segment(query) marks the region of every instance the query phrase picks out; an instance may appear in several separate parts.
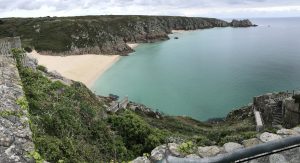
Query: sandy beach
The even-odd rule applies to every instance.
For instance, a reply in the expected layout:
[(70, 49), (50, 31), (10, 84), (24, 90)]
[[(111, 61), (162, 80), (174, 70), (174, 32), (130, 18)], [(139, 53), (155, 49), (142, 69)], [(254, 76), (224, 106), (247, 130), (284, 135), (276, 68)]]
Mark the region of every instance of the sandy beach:
[(128, 46), (133, 49), (135, 48), (140, 44), (136, 43), (127, 43)]
[(172, 30), (172, 33), (182, 33), (187, 32), (187, 30)]
[(85, 84), (90, 88), (91, 88), (94, 82), (108, 69), (116, 62), (119, 60), (120, 56), (118, 55), (99, 55), (89, 54), (69, 56), (51, 56), (41, 55), (39, 54), (35, 51), (29, 53), (29, 55), (37, 59), (39, 64), (44, 66), (48, 68), (48, 71), (52, 71), (54, 70), (58, 72), (62, 75), (70, 79), (77, 81), (79, 81)]

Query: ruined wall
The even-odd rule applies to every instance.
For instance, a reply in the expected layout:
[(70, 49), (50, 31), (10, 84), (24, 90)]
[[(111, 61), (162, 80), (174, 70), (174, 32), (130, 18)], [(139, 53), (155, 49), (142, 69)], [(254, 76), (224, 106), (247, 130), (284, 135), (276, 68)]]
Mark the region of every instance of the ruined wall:
[(0, 51), (5, 53), (2, 55), (0, 54), (0, 107), (0, 162), (6, 163), (17, 162), (32, 162), (33, 160), (28, 156), (30, 152), (34, 151), (34, 145), (32, 141), (32, 133), (29, 124), (29, 120), (25, 96), (23, 91), (21, 82), (15, 60), (11, 57), (7, 57), (6, 53), (10, 48), (17, 47), (15, 48), (22, 47), (18, 39), (13, 38), (11, 39), (0, 39)]
[(9, 38), (4, 38), (0, 39), (0, 55), (3, 56), (11, 56), (11, 49), (14, 48), (21, 48), (21, 42), (20, 37), (7, 37)]
[(299, 103), (295, 103), (295, 99), (291, 98), (288, 98), (283, 101), (283, 108), (285, 113), (284, 116), (284, 123), (285, 123), (287, 127), (294, 127), (300, 124), (300, 114)]

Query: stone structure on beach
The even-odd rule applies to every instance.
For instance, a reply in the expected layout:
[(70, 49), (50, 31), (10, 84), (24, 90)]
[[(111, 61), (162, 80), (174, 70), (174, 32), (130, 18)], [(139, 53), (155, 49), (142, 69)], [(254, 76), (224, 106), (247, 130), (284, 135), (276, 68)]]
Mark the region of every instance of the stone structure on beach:
[(257, 110), (261, 112), (263, 121), (265, 125), (270, 125), (279, 127), (282, 126), (290, 128), (300, 124), (300, 110), (299, 103), (292, 97), (295, 97), (295, 93), (282, 92), (280, 93), (270, 93), (255, 97), (254, 98), (253, 104), (257, 109)]
[(6, 37), (8, 38), (4, 38), (0, 39), (0, 55), (3, 56), (11, 56), (11, 49), (14, 48), (21, 48), (21, 42), (20, 37)]
[(1, 102), (0, 107), (0, 162), (6, 163), (21, 162), (30, 162), (35, 161), (29, 157), (29, 154), (34, 151), (34, 145), (32, 141), (32, 133), (29, 126), (28, 107), (24, 93), (22, 89), (21, 80), (17, 69), (15, 60), (11, 57), (10, 52), (11, 48), (20, 48), (21, 46), (19, 38), (6, 38), (0, 40), (0, 49), (1, 53), (0, 58), (0, 98)]

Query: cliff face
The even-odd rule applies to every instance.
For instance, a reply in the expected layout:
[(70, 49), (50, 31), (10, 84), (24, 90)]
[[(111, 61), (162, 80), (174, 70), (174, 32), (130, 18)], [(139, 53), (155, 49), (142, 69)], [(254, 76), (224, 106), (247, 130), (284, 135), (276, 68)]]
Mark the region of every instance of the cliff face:
[(131, 42), (153, 42), (159, 40), (164, 40), (168, 39), (168, 34), (170, 34), (172, 30), (191, 30), (218, 27), (227, 27), (233, 24), (220, 20), (211, 18), (179, 17), (153, 16), (84, 16), (82, 17), (66, 17), (60, 18), (56, 17), (34, 18), (14, 18), (2, 19), (2, 24), (0, 24), (0, 37), (5, 37), (20, 36), (25, 47), (27, 46), (33, 48), (42, 53), (55, 55), (60, 54), (80, 54), (87, 53), (118, 54), (123, 55), (133, 51), (133, 50), (125, 44)]

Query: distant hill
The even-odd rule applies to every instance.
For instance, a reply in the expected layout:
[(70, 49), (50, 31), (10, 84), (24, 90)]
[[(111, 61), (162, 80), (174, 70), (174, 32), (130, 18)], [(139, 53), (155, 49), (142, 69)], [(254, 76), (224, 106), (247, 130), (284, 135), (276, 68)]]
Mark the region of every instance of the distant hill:
[[(165, 40), (169, 38), (168, 35), (173, 30), (191, 30), (218, 27), (223, 27), (232, 26), (232, 24), (222, 20), (211, 18), (185, 17), (157, 16), (82, 16), (78, 17), (52, 17), (30, 18), (4, 18), (0, 20), (0, 38), (4, 37), (21, 36), (23, 47), (29, 47), (35, 49), (43, 54), (61, 55), (62, 54), (78, 54), (91, 53), (114, 54), (125, 55), (133, 51), (126, 43), (139, 42), (153, 42), (159, 40)], [(233, 25), (238, 26), (238, 22)]]

